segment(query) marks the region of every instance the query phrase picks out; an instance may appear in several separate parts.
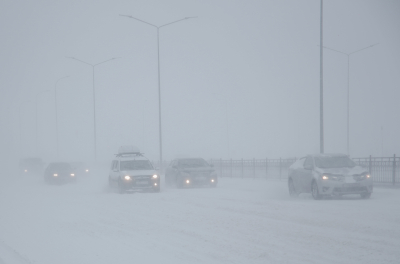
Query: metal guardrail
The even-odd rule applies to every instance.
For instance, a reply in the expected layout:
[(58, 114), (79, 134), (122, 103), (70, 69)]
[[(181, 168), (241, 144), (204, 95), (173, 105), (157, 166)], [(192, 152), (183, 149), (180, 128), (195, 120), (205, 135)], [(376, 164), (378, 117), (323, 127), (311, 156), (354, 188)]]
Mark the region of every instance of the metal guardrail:
[[(288, 169), (296, 160), (296, 158), (289, 158), (269, 159), (243, 159), (235, 160), (231, 159), (227, 160), (219, 159), (213, 159), (209, 160), (209, 163), (214, 165), (214, 167), (219, 173), (220, 177), (245, 178), (285, 179), (287, 179), (288, 173)], [(391, 183), (394, 185), (400, 182), (400, 158), (395, 155), (392, 157), (379, 157), (353, 158), (357, 165), (367, 168), (373, 177), (374, 182), (385, 183)]]
[(219, 159), (215, 159), (209, 160), (209, 163), (214, 165), (215, 170), (219, 173), (220, 177), (245, 178), (261, 178), (270, 179), (268, 178), (280, 179), (287, 178), (288, 170), (289, 166), (295, 162), (296, 158), (289, 158), (269, 159), (241, 159), (237, 160), (231, 159), (227, 160)]
[(394, 185), (400, 182), (400, 157), (396, 157), (396, 154), (392, 157), (372, 157), (372, 156), (365, 158), (353, 158), (354, 161), (359, 165), (368, 169), (373, 178), (374, 182), (385, 183), (391, 183)]

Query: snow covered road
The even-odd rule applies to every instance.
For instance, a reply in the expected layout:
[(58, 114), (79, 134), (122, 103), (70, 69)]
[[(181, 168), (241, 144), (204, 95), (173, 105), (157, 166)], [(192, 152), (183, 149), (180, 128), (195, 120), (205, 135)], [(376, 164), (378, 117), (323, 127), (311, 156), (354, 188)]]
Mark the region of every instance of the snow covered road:
[(336, 200), (314, 201), (310, 195), (303, 194), (297, 199), (290, 199), (285, 181), (221, 178), (218, 188), (170, 189), (164, 187), (160, 193), (134, 193), (121, 195), (108, 190), (105, 179), (88, 178), (80, 180), (77, 185), (47, 186), (40, 177), (0, 182), (0, 264), (25, 263), (177, 263), (375, 263), (400, 263), (400, 189), (376, 188), (370, 200), (362, 200), (357, 196)]

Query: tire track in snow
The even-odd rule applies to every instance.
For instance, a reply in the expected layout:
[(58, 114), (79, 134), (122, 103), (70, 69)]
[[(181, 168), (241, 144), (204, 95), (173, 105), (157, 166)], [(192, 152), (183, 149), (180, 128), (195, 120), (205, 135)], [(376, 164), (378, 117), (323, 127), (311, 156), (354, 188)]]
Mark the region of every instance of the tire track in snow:
[(11, 247), (6, 244), (2, 241), (0, 241), (0, 264), (30, 264), (34, 263), (32, 262), (26, 257)]

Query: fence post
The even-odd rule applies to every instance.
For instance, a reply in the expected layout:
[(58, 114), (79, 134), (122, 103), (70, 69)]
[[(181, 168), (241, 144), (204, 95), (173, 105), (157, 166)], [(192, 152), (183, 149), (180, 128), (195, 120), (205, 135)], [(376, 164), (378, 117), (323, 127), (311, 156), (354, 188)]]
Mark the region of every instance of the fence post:
[(279, 162), (279, 177), (281, 181), (281, 175), (282, 167), (281, 162), (282, 164), (281, 159), (280, 157)]
[(244, 167), (242, 166), (244, 166), (243, 162), (243, 158), (242, 157), (241, 164), (241, 176), (243, 179), (244, 173)]
[(222, 158), (220, 158), (220, 176), (223, 177), (222, 172)]
[(396, 156), (394, 153), (393, 160), (393, 173), (392, 180), (392, 184), (395, 185), (396, 171)]
[(370, 154), (369, 159), (369, 172), (371, 176), (372, 173), (372, 158)]
[(256, 175), (256, 171), (255, 158), (253, 158), (253, 179), (255, 179)]
[(232, 157), (230, 160), (230, 173), (231, 179), (233, 177), (232, 172), (232, 164), (233, 166), (232, 161)]
[(265, 162), (266, 166), (266, 179), (267, 181), (268, 173), (268, 158), (265, 159), (266, 164)]

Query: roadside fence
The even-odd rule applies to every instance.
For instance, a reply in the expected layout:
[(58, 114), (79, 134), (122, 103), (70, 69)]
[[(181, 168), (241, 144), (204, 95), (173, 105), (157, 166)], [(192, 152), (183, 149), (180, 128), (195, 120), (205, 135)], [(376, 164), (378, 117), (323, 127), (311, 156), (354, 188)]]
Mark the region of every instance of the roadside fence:
[(263, 159), (254, 159), (241, 159), (237, 160), (231, 159), (227, 160), (219, 159), (213, 159), (209, 160), (209, 163), (214, 165), (215, 170), (219, 173), (220, 177), (243, 178), (254, 178), (277, 179), (282, 179), (287, 178), (289, 166), (295, 162), (295, 158)]
[(400, 182), (400, 157), (396, 157), (396, 154), (392, 157), (374, 157), (370, 156), (366, 158), (353, 158), (356, 164), (368, 169), (370, 173), (373, 178), (374, 182), (385, 183), (391, 183), (394, 185)]
[[(289, 167), (296, 161), (296, 158), (258, 159), (252, 158), (254, 159), (210, 159), (208, 162), (212, 164), (220, 177), (241, 178), (253, 178), (276, 179), (287, 179)], [(394, 185), (400, 182), (400, 158), (395, 155), (392, 157), (376, 157), (352, 158), (356, 164), (365, 168), (368, 170), (373, 178), (374, 182), (381, 183), (390, 183)], [(165, 170), (169, 163), (168, 161), (163, 161), (163, 168)], [(157, 168), (161, 167), (159, 161), (153, 162), (153, 163)]]

